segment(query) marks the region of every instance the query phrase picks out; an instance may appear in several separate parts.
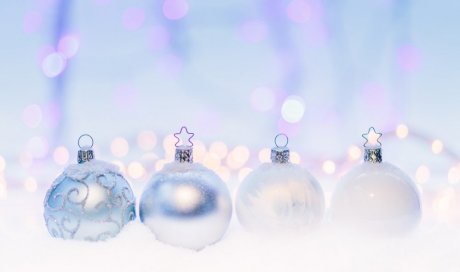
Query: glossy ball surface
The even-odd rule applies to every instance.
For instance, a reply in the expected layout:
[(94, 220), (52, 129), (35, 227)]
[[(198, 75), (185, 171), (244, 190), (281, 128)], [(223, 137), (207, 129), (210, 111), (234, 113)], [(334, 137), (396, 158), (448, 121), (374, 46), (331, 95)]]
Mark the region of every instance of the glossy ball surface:
[(140, 201), (140, 219), (155, 235), (158, 240), (171, 245), (197, 250), (201, 249), (220, 240), (229, 225), (232, 213), (232, 205), (229, 192), (225, 184), (215, 173), (199, 164), (193, 163), (183, 163), (173, 162), (164, 166), (162, 171), (153, 176), (151, 181), (145, 188)]
[(70, 239), (97, 241), (116, 236), (128, 222), (135, 219), (135, 199), (129, 184), (117, 170), (114, 165), (98, 161), (91, 161), (83, 164), (71, 165), (56, 179), (47, 193), (44, 202), (44, 217), (49, 233), (54, 237)]
[(249, 230), (260, 230), (264, 231), (279, 230), (307, 230), (318, 225), (321, 221), (324, 214), (325, 204), (323, 192), (319, 184), (313, 176), (306, 170), (297, 165), (289, 163), (265, 163), (256, 169), (247, 176), (241, 184), (238, 190), (236, 198), (236, 210), (239, 221), (243, 226)]
[(344, 176), (333, 195), (330, 209), (331, 217), (337, 227), (342, 227), (348, 229), (381, 233), (403, 233), (414, 229), (419, 223), (421, 216), (421, 206), (420, 197), (417, 188), (410, 178), (398, 168), (388, 163), (363, 163)]

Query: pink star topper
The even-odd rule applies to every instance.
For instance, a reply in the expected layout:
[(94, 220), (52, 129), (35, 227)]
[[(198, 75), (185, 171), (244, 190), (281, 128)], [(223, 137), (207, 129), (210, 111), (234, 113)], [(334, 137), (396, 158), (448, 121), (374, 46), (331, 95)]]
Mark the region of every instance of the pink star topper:
[[(174, 137), (178, 140), (177, 141), (175, 145), (176, 147), (180, 145), (193, 146), (193, 144), (190, 140), (194, 137), (194, 133), (190, 133), (187, 128), (186, 126), (182, 126), (179, 132), (178, 133), (174, 133)], [(184, 131), (185, 129), (185, 133)], [(184, 140), (185, 139), (187, 140)]]
[(381, 139), (382, 133), (377, 133), (374, 128), (375, 127), (370, 127), (367, 134), (362, 134), (362, 136), (366, 141), (363, 146), (366, 147), (368, 147), (368, 145), (372, 146), (376, 146), (380, 147), (381, 146), (381, 142), (379, 141), (380, 137)]

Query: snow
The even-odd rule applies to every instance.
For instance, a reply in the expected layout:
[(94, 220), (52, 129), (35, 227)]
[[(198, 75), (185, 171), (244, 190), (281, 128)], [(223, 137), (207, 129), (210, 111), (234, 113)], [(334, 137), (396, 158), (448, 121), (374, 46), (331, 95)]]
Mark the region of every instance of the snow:
[(284, 271), (294, 272), (299, 271), (380, 271), (384, 272), (399, 271), (460, 271), (460, 230), (443, 224), (432, 225), (425, 223), (420, 226), (416, 232), (404, 237), (354, 237), (335, 234), (325, 227), (311, 234), (265, 234), (249, 233), (242, 229), (234, 216), (229, 229), (221, 241), (198, 252), (186, 249), (169, 246), (155, 240), (154, 236), (138, 219), (127, 225), (117, 237), (104, 242), (89, 242), (53, 239), (48, 234), (42, 218), (42, 200), (45, 192), (28, 193), (11, 190), (7, 198), (0, 200), (0, 271), (103, 271), (107, 272), (124, 271), (166, 272), (171, 271), (198, 271), (202, 272), (251, 271), (277, 272)]

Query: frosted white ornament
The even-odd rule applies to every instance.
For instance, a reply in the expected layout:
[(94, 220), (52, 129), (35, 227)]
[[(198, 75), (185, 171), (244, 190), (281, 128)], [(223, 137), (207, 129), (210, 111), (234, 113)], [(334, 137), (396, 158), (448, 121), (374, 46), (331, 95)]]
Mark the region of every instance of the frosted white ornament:
[(362, 135), (366, 140), (364, 147), (364, 162), (353, 169), (342, 178), (333, 194), (330, 211), (331, 218), (337, 227), (353, 230), (387, 234), (395, 234), (404, 233), (414, 229), (419, 224), (421, 216), (421, 205), (419, 193), (414, 183), (408, 175), (394, 165), (382, 161), (381, 144), (379, 140), (381, 133), (375, 133), (375, 129), (371, 127), (368, 133)]
[(183, 144), (178, 146), (179, 138), (176, 147), (175, 161), (167, 165), (159, 172), (153, 176), (150, 182), (145, 188), (140, 201), (140, 219), (155, 235), (158, 240), (171, 245), (199, 250), (220, 240), (228, 227), (232, 213), (232, 205), (229, 192), (225, 184), (214, 172), (203, 166), (193, 162), (193, 145), (190, 141), (194, 133), (189, 133), (184, 126), (179, 133), (175, 133), (176, 138), (184, 129), (190, 136), (188, 140), (190, 145)]
[[(283, 134), (279, 134), (275, 139), (275, 143), (276, 147), (272, 149), (271, 154), (272, 163), (264, 163), (248, 175), (241, 184), (236, 195), (236, 213), (241, 224), (248, 230), (261, 231), (300, 230), (308, 230), (316, 226), (321, 222), (324, 212), (324, 197), (322, 189), (316, 179), (305, 169), (295, 164), (289, 163), (289, 150), (287, 146), (288, 141), (287, 136)], [(281, 136), (287, 137), (285, 145), (280, 146), (276, 140)]]

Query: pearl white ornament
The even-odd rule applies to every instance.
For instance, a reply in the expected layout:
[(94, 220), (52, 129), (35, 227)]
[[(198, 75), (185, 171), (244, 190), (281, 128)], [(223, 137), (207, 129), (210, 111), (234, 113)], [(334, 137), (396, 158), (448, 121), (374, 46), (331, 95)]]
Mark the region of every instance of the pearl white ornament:
[(382, 162), (380, 145), (376, 145), (369, 147), (365, 145), (365, 161), (353, 169), (341, 179), (333, 195), (330, 210), (331, 219), (338, 227), (353, 230), (387, 234), (393, 234), (404, 233), (414, 229), (419, 223), (421, 216), (421, 205), (419, 193), (414, 183), (411, 178), (398, 168), (390, 163)]
[(158, 240), (171, 245), (190, 249), (199, 250), (220, 240), (228, 227), (232, 213), (232, 204), (229, 192), (225, 184), (215, 173), (203, 166), (193, 162), (192, 147), (183, 145), (176, 148), (176, 161), (166, 165), (162, 170), (153, 176), (150, 182), (145, 188), (140, 201), (140, 219), (155, 235)]
[(316, 226), (321, 222), (324, 212), (324, 197), (322, 189), (316, 179), (306, 170), (297, 165), (289, 163), (289, 151), (286, 147), (287, 141), (285, 146), (272, 149), (272, 163), (264, 163), (248, 175), (241, 184), (236, 195), (236, 211), (239, 221), (246, 229), (256, 231), (304, 230), (310, 229)]

